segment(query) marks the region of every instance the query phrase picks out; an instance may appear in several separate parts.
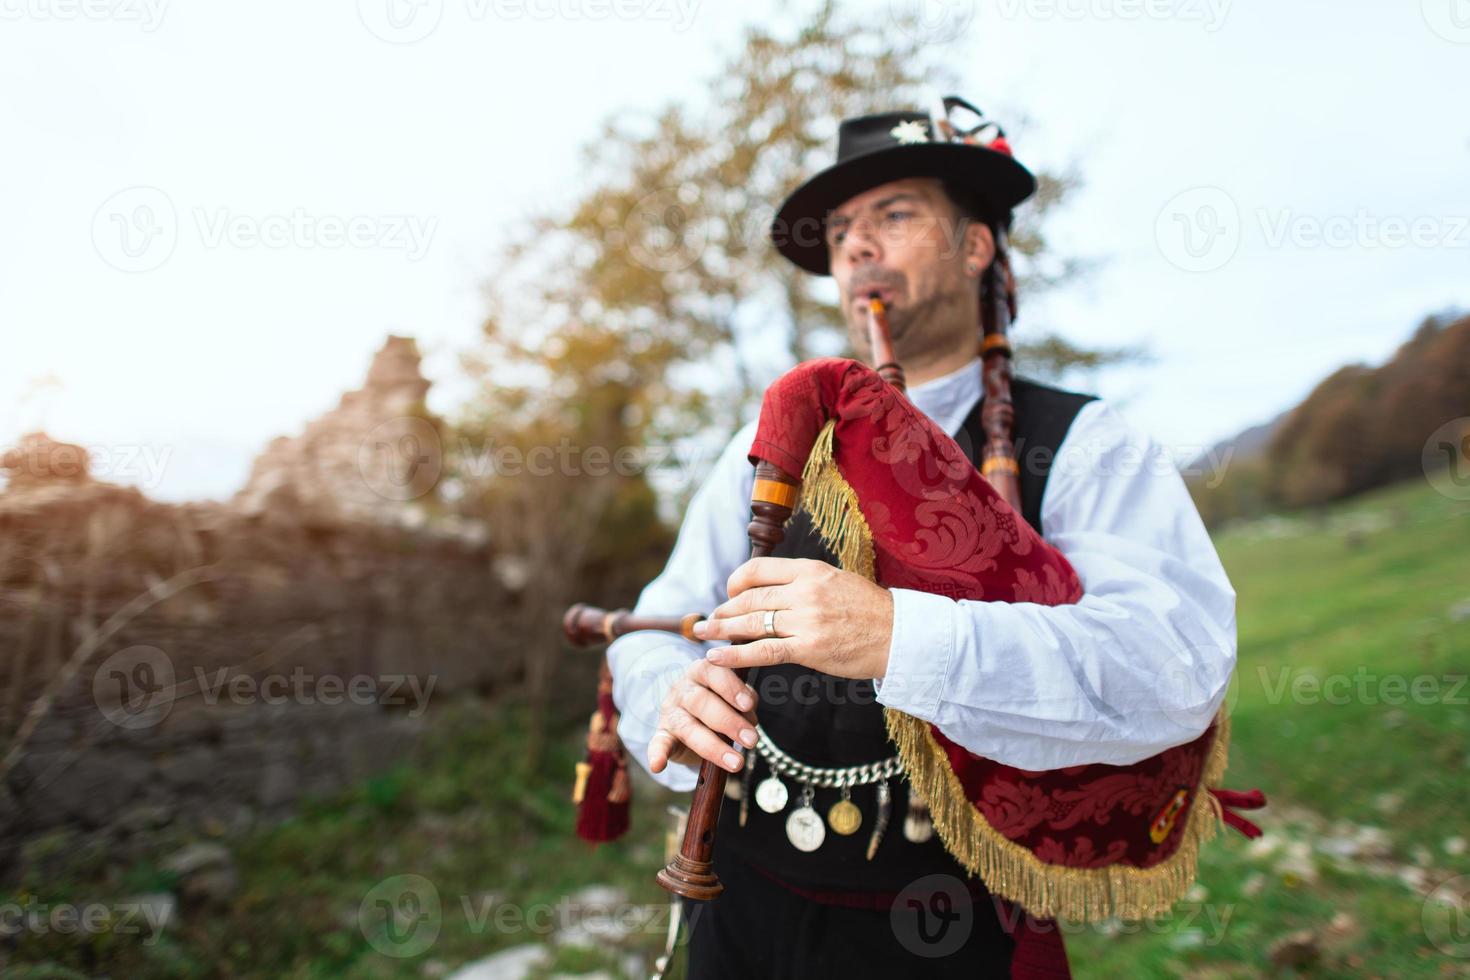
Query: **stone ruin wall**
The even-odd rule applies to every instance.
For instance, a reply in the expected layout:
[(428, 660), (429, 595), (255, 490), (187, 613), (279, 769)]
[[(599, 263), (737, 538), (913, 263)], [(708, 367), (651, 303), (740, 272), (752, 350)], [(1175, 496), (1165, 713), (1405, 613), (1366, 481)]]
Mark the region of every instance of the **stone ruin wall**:
[(412, 340), (392, 337), (374, 360), (366, 384), (296, 437), (276, 439), (258, 460), (245, 487), (228, 503), (165, 504), (149, 500), (135, 489), (93, 481), (77, 463), (79, 450), (34, 434), (0, 459), (10, 474), (0, 502), (0, 742), (7, 750), (0, 781), (0, 874), (32, 842), (60, 828), (124, 852), (163, 830), (223, 834), (284, 813), (299, 796), (339, 787), (398, 758), (423, 724), (423, 707), (456, 693), (493, 691), (515, 682), (519, 659), (506, 657), (505, 610), (515, 600), (494, 572), (484, 529), (432, 516), (432, 495), (417, 489), (428, 472), (437, 480), (436, 423), (423, 409), (424, 382)]

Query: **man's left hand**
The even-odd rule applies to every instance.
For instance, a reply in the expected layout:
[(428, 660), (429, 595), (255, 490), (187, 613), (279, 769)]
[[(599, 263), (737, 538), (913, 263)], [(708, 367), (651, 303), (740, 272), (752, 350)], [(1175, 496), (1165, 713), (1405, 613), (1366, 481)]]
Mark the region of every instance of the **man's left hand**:
[[(754, 641), (712, 650), (706, 655), (711, 662), (732, 668), (794, 663), (840, 677), (859, 679), (882, 679), (886, 673), (893, 625), (893, 600), (890, 591), (858, 575), (817, 560), (767, 557), (751, 559), (739, 567), (728, 580), (729, 600), (715, 609), (708, 620), (695, 627), (696, 636), (703, 640)], [(764, 622), (766, 611), (775, 610), (776, 637), (768, 637)]]

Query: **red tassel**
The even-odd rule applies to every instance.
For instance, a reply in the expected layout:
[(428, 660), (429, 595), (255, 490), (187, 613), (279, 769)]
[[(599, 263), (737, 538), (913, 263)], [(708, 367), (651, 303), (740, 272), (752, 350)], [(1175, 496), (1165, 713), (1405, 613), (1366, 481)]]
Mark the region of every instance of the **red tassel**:
[(1210, 791), (1223, 805), (1240, 809), (1258, 809), (1264, 807), (1267, 801), (1261, 790), (1255, 789), (1245, 792), (1219, 788), (1211, 788)]
[(631, 803), (631, 784), (626, 767), (626, 751), (617, 734), (618, 714), (613, 703), (611, 675), (605, 657), (600, 670), (597, 711), (591, 717), (587, 736), (588, 754), (586, 762), (579, 765), (577, 785), (573, 797), (578, 806), (576, 833), (582, 839), (594, 844), (615, 840), (629, 830)]
[[(602, 752), (591, 753), (590, 763), (592, 768), (588, 776), (583, 797), (578, 809), (576, 832), (582, 839), (595, 844), (614, 840), (626, 833), (630, 823), (630, 810), (626, 771), (615, 754)], [(620, 802), (614, 802), (615, 790), (621, 782), (625, 798)]]
[(1267, 801), (1261, 790), (1257, 789), (1243, 792), (1225, 789), (1210, 788), (1210, 792), (1214, 795), (1221, 805), (1222, 820), (1251, 840), (1262, 836), (1262, 829), (1256, 824), (1234, 812), (1234, 809), (1259, 809), (1266, 805)]

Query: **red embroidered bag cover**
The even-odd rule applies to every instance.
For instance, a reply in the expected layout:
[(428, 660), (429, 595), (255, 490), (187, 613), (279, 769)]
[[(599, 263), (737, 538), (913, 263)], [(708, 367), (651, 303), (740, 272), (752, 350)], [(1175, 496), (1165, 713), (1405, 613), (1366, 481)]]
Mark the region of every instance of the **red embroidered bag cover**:
[[(962, 599), (1058, 605), (1080, 601), (1083, 589), (1071, 564), (1018, 514), (974, 467), (957, 444), (875, 371), (853, 360), (826, 358), (800, 364), (767, 390), (749, 459), (767, 461), (802, 479), (800, 503), (843, 567), (887, 587), (911, 589)], [(976, 755), (951, 741), (936, 727), (890, 707), (884, 719), (913, 785), (929, 802), (937, 831), (948, 851), (990, 889), (1036, 916), (1084, 922), (1110, 917), (1139, 918), (1160, 915), (1188, 889), (1195, 876), (1199, 844), (1213, 836), (1220, 816), (1249, 834), (1255, 827), (1220, 806), (1260, 806), (1260, 793), (1205, 792), (1221, 780), (1227, 762), (1228, 726), (1224, 709), (1198, 738), (1130, 765), (1088, 764), (1047, 771), (1025, 771)]]

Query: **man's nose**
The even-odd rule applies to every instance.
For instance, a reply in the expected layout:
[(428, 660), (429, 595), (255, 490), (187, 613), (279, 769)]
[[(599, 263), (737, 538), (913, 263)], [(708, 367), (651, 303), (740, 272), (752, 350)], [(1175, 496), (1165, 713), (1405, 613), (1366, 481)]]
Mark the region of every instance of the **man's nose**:
[(849, 228), (843, 244), (849, 260), (853, 263), (877, 261), (882, 255), (872, 223), (865, 221), (853, 222)]

